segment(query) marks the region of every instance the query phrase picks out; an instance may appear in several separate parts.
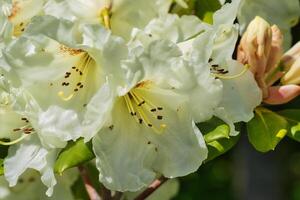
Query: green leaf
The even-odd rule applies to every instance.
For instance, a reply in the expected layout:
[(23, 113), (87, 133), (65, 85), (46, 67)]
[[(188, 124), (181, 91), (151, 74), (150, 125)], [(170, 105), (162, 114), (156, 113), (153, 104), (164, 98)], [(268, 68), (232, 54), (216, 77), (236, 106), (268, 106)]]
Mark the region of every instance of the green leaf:
[(55, 164), (55, 172), (62, 174), (65, 170), (79, 165), (91, 160), (95, 157), (92, 150), (91, 143), (84, 143), (83, 139), (81, 139), (75, 142), (70, 142), (67, 146), (59, 155), (57, 160)]
[(283, 110), (278, 112), (278, 114), (285, 118), (288, 121), (289, 125), (289, 129), (288, 136), (293, 139), (299, 142), (300, 142), (300, 109), (286, 109), (288, 110)]
[(221, 4), (220, 4), (219, 0), (198, 0), (196, 1), (195, 2), (195, 8), (196, 14), (199, 18), (205, 22), (212, 24), (213, 22), (213, 16), (214, 12), (220, 9), (221, 8)]
[(8, 146), (1, 146), (0, 144), (0, 175), (1, 177), (4, 173), (4, 169), (3, 164), (4, 160), (8, 153)]
[(249, 122), (247, 124), (248, 137), (250, 142), (254, 147), (257, 150), (261, 152), (267, 152), (271, 150), (274, 150), (277, 145), (285, 136), (287, 134), (288, 124), (287, 120), (274, 112), (264, 108), (257, 108), (255, 111), (255, 117)]
[(207, 162), (225, 153), (231, 149), (237, 142), (239, 138), (239, 136), (234, 137), (230, 137), (229, 135), (230, 133), (230, 129), (228, 125), (223, 121), (218, 118), (215, 117), (210, 120), (202, 123), (198, 123), (197, 125), (203, 134), (208, 147), (208, 157), (205, 162)]
[(191, 15), (193, 13), (195, 2), (198, 0), (185, 0), (187, 1), (183, 1), (188, 5), (188, 8), (185, 8), (180, 5), (179, 4), (175, 2), (171, 5), (170, 12), (173, 13), (174, 13), (180, 16), (185, 15)]
[(219, 156), (225, 153), (234, 147), (238, 140), (239, 140), (240, 136), (239, 134), (238, 136), (230, 137), (231, 138), (226, 138), (210, 142), (207, 144), (209, 153), (208, 152), (208, 157), (205, 162), (207, 162), (214, 159)]
[(229, 139), (229, 137), (230, 129), (228, 125), (224, 124), (217, 126), (214, 130), (204, 135), (204, 138), (207, 143), (217, 140), (225, 138)]

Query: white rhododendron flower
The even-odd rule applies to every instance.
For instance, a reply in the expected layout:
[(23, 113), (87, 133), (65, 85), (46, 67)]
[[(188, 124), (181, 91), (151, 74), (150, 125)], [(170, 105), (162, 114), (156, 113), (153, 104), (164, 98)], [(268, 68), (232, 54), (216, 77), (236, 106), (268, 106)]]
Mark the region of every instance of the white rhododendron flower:
[[(198, 122), (209, 119), (214, 114), (229, 124), (231, 128), (231, 135), (237, 135), (233, 123), (241, 121), (249, 121), (253, 116), (253, 109), (260, 104), (262, 100), (261, 93), (253, 76), (246, 66), (243, 66), (237, 62), (232, 60), (232, 56), (238, 36), (238, 25), (233, 23), (236, 17), (238, 10), (240, 1), (237, 0), (230, 4), (226, 4), (214, 14), (213, 18), (214, 24), (210, 25), (202, 22), (197, 18), (193, 16), (184, 16), (180, 18), (175, 15), (171, 15), (153, 20), (146, 26), (144, 31), (136, 30), (135, 33), (134, 45), (141, 43), (147, 43), (149, 34), (154, 38), (167, 38), (178, 44), (181, 49), (188, 57), (188, 58), (199, 71), (199, 80), (208, 80), (203, 77), (203, 71), (211, 69), (212, 76), (221, 79), (223, 86), (223, 97), (218, 108), (213, 111), (210, 109), (210, 117), (196, 120)], [(211, 108), (216, 108), (215, 101), (205, 101), (200, 115), (204, 113)], [(206, 88), (211, 89), (215, 84), (207, 84)], [(203, 102), (199, 100), (193, 105), (198, 106)]]
[[(275, 39), (281, 48), (282, 39), (279, 28), (288, 33), (290, 28), (298, 19), (299, 4), (294, 0), (289, 2), (250, 0), (215, 1), (200, 8), (200, 2), (178, 0), (0, 0), (0, 152), (7, 154), (0, 157), (0, 199), (25, 199), (31, 200), (46, 199), (74, 199), (70, 187), (83, 185), (91, 199), (98, 199), (97, 189), (93, 188), (95, 176), (105, 188), (100, 189), (115, 191), (117, 196), (126, 191), (135, 192), (147, 187), (160, 176), (159, 181), (163, 182), (167, 179), (185, 176), (196, 171), (203, 163), (229, 150), (238, 137), (231, 137), (239, 134), (235, 127), (237, 123), (250, 121), (254, 116), (253, 112), (262, 102), (261, 84), (251, 63), (235, 60), (235, 49), (239, 57), (247, 51), (256, 53), (254, 46), (259, 46), (258, 51), (263, 50), (265, 42), (270, 49), (272, 43), (267, 39)], [(298, 84), (298, 44), (282, 57), (282, 63), (289, 71), (280, 81)], [(269, 25), (257, 17), (241, 41), (239, 50), (237, 43), (239, 36), (253, 17), (253, 9), (277, 25), (273, 38)], [(72, 167), (78, 167), (81, 177), (74, 183), (78, 173), (61, 178), (56, 176), (55, 172), (60, 174)], [(272, 70), (280, 62), (277, 58), (272, 64)], [(274, 16), (269, 12), (275, 10), (279, 16)], [(204, 21), (196, 16), (205, 15)], [(89, 168), (93, 169), (93, 174), (88, 174)], [(280, 47), (273, 54), (279, 55)], [(236, 22), (237, 14), (241, 25)], [(251, 54), (254, 60), (258, 55)], [(41, 198), (45, 192), (48, 197)], [(251, 27), (261, 31), (255, 32)]]
[[(160, 173), (167, 177), (174, 177), (183, 176), (197, 170), (207, 155), (207, 150), (202, 135), (195, 125), (194, 120), (201, 111), (206, 108), (198, 105), (198, 107), (191, 107), (192, 102), (202, 101), (205, 97), (206, 101), (219, 102), (221, 99), (214, 99), (214, 94), (210, 95), (199, 83), (192, 65), (183, 58), (179, 48), (172, 42), (165, 40), (155, 40), (143, 48), (138, 47), (132, 51), (137, 52), (132, 59), (123, 63), (129, 72), (124, 73), (124, 80), (128, 73), (137, 74), (130, 87), (118, 91), (110, 116), (110, 120), (108, 126), (99, 131), (93, 140), (94, 151), (96, 155), (97, 166), (100, 172), (100, 181), (107, 187), (113, 190), (117, 190), (124, 191), (128, 190), (135, 191), (149, 184), (156, 177), (156, 173)], [(125, 159), (130, 157), (134, 158), (129, 161)], [(127, 169), (125, 174), (122, 169)]]
[(12, 88), (8, 82), (1, 76), (0, 94), (1, 98), (1, 106), (0, 119), (5, 123), (1, 124), (1, 129), (5, 134), (0, 137), (12, 140), (9, 142), (0, 141), (0, 145), (4, 145), (9, 146), (8, 154), (4, 162), (5, 177), (9, 183), (10, 186), (15, 186), (20, 176), (29, 168), (37, 170), (41, 173), (41, 181), (48, 187), (47, 194), (48, 196), (52, 195), (54, 186), (56, 182), (53, 170), (54, 164), (60, 149), (64, 148), (69, 140), (77, 140), (81, 133), (79, 123), (72, 112), (70, 111), (63, 110), (55, 106), (50, 107), (47, 111), (43, 111), (30, 96), (19, 89)]
[[(10, 186), (16, 186), (19, 176), (24, 173), (26, 169), (31, 168), (40, 171), (42, 175), (42, 182), (49, 187), (47, 194), (52, 195), (53, 187), (56, 183), (52, 168), (56, 157), (56, 150), (53, 150), (44, 148), (39, 139), (40, 136), (41, 140), (43, 137), (37, 128), (41, 128), (33, 125), (30, 120), (31, 120), (24, 115), (13, 111), (14, 107), (18, 107), (21, 106), (16, 98), (22, 98), (21, 93), (10, 88), (9, 89), (8, 83), (4, 80), (2, 75), (0, 89), (1, 101), (1, 111), (0, 115), (1, 121), (3, 120), (3, 124), (1, 123), (1, 130), (5, 131), (5, 135), (1, 135), (1, 138), (11, 139), (13, 141), (7, 142), (0, 141), (0, 145), (6, 145), (11, 146), (9, 149), (8, 154), (4, 162), (5, 177), (9, 183)], [(6, 120), (11, 120), (13, 121), (5, 124)]]
[[(30, 93), (42, 110), (47, 111), (51, 119), (51, 111), (55, 105), (57, 109), (70, 113), (70, 118), (80, 122), (73, 127), (79, 127), (82, 123), (86, 126), (90, 126), (88, 134), (79, 129), (74, 133), (81, 132), (80, 136), (84, 137), (88, 140), (92, 137), (95, 132), (92, 127), (97, 126), (101, 126), (102, 122), (101, 117), (98, 112), (103, 112), (110, 107), (99, 109), (95, 115), (92, 107), (89, 103), (98, 90), (107, 90), (108, 84), (108, 75), (114, 73), (115, 68), (120, 67), (120, 59), (127, 57), (127, 48), (122, 39), (113, 36), (101, 26), (97, 25), (86, 25), (82, 27), (80, 39), (72, 35), (80, 33), (76, 26), (70, 21), (63, 20), (61, 21), (53, 17), (45, 16), (36, 19), (29, 27), (30, 31), (28, 33), (9, 44), (3, 53), (3, 68), (7, 71), (6, 75), (11, 79), (15, 79), (16, 87), (21, 87)], [(53, 121), (52, 125), (57, 127), (55, 129), (58, 132), (60, 127)], [(48, 91), (46, 95), (39, 91)], [(95, 118), (100, 119), (95, 123)], [(106, 101), (111, 102), (110, 97)], [(50, 27), (45, 30), (44, 27)]]

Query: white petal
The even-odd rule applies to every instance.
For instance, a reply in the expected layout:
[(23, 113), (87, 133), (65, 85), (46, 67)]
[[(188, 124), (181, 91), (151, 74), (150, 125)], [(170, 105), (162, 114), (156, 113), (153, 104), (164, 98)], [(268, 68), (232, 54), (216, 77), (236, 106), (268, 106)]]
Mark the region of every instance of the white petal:
[(87, 106), (87, 110), (84, 117), (83, 123), (84, 129), (84, 133), (86, 133), (82, 136), (84, 137), (86, 142), (90, 140), (110, 119), (111, 118), (110, 113), (112, 109), (113, 105), (115, 101), (115, 95), (113, 90), (111, 89), (109, 84), (107, 83), (102, 86), (102, 87), (95, 95)]
[(215, 12), (213, 18), (214, 25), (229, 24), (233, 24), (234, 20), (236, 19), (237, 15), (241, 0), (232, 0), (232, 2), (230, 3), (228, 3), (222, 6), (221, 9)]
[[(228, 116), (234, 123), (242, 121), (247, 122), (254, 116), (253, 112), (256, 107), (260, 104), (262, 100), (262, 96), (261, 91), (256, 82), (254, 78), (252, 73), (249, 71), (237, 78), (232, 79), (228, 80), (222, 80), (224, 87), (224, 91), (222, 101), (220, 105), (226, 110)], [(229, 75), (239, 74), (244, 69), (243, 65), (237, 62), (232, 60), (227, 62), (228, 67)]]
[(230, 26), (225, 25), (221, 25), (215, 30), (216, 32), (211, 34), (215, 34), (214, 41), (213, 51), (211, 55), (214, 63), (221, 64), (225, 61), (227, 60), (231, 60), (233, 52), (234, 52), (236, 44), (238, 37), (238, 26), (236, 25), (228, 25)]
[(19, 144), (10, 147), (8, 154), (4, 162), (5, 176), (9, 183), (10, 187), (15, 186), (17, 183), (19, 176), (24, 173), (26, 169), (31, 168), (41, 172), (42, 176), (42, 180), (44, 184), (48, 187), (47, 195), (51, 195), (54, 186), (56, 182), (53, 171), (53, 161), (56, 157), (56, 152), (50, 152), (43, 148), (40, 144), (37, 137), (33, 135), (33, 136), (28, 137)]
[[(155, 121), (151, 121), (156, 129), (151, 128), (146, 124), (140, 124), (129, 112), (123, 99), (120, 99), (114, 108), (112, 119), (111, 126), (100, 131), (93, 141), (94, 150), (97, 158), (97, 167), (100, 172), (100, 181), (107, 187), (113, 190), (126, 191), (124, 190), (135, 191), (149, 184), (155, 177), (156, 172), (161, 173), (167, 177), (174, 177), (183, 176), (196, 171), (208, 154), (202, 135), (192, 122), (192, 118), (184, 105), (179, 103), (187, 99), (170, 91), (157, 89), (146, 92), (143, 92), (143, 97), (155, 104), (163, 107), (163, 119), (161, 122), (165, 124), (166, 128), (161, 132), (157, 132), (160, 126)], [(127, 169), (125, 174), (122, 169)], [(168, 99), (173, 99), (171, 103)]]
[(197, 17), (193, 16), (185, 16), (179, 17), (176, 15), (172, 15), (170, 14), (156, 19), (154, 19), (146, 26), (144, 30), (147, 34), (151, 34), (153, 38), (162, 39), (166, 39), (170, 40), (175, 43), (177, 43), (185, 41), (195, 36), (205, 29), (206, 25), (200, 21)]
[(44, 112), (41, 112), (38, 117), (38, 123), (37, 127), (39, 128), (38, 133), (41, 141), (44, 147), (51, 148), (62, 148), (68, 143), (66, 142), (72, 140), (74, 141), (79, 138), (82, 134), (82, 130), (80, 124), (77, 113), (71, 110), (65, 110), (57, 106), (50, 106), (49, 109)]
[(9, 18), (11, 22), (15, 25), (16, 25), (19, 23), (26, 22), (32, 18), (33, 17), (41, 13), (42, 13), (43, 3), (44, 5), (44, 0), (25, 0), (27, 1), (21, 0), (15, 0), (14, 2), (13, 0), (11, 14)]

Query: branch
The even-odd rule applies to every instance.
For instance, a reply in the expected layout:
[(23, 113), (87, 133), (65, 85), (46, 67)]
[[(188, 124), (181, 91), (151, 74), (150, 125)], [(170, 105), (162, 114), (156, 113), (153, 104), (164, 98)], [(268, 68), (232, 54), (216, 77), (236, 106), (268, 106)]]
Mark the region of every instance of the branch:
[(86, 169), (82, 166), (78, 166), (79, 171), (82, 178), (87, 192), (89, 196), (90, 200), (101, 200), (101, 198), (96, 190), (93, 186), (88, 175), (88, 173)]
[(145, 199), (158, 189), (158, 188), (168, 180), (168, 178), (166, 178), (162, 176), (163, 177), (159, 177), (161, 178), (155, 180), (147, 189), (137, 196), (134, 200), (143, 200)]

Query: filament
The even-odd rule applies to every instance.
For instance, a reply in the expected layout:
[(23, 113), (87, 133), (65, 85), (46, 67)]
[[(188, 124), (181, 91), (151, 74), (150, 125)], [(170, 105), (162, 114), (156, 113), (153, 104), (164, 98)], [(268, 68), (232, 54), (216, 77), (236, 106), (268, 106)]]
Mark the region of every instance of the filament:
[(249, 65), (247, 63), (245, 66), (244, 64), (244, 69), (239, 73), (235, 75), (229, 76), (231, 75), (225, 76), (226, 75), (216, 74), (215, 72), (214, 76), (221, 79), (228, 80), (234, 79), (240, 77), (245, 74), (248, 70), (249, 69)]
[(0, 145), (7, 146), (13, 145), (18, 143), (27, 137), (28, 135), (25, 134), (23, 135), (19, 138), (15, 140), (8, 142), (0, 141)]

